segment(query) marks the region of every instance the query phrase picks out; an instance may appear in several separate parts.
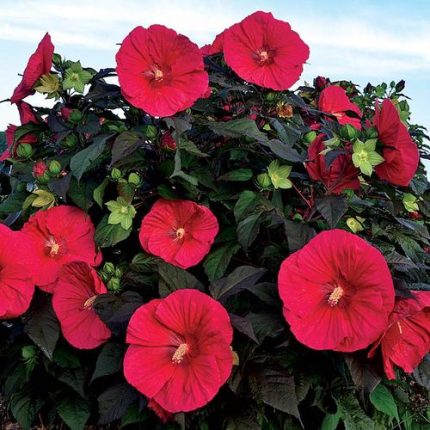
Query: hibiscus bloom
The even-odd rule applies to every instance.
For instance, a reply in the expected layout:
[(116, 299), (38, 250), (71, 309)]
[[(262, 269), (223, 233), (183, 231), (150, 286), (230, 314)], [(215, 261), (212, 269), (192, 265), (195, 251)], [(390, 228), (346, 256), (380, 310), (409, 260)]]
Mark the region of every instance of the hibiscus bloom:
[(0, 224), (0, 255), (0, 293), (1, 297), (0, 304), (0, 320), (18, 317), (28, 310), (34, 291), (34, 283), (28, 270), (27, 266), (31, 258), (31, 245), (22, 233), (13, 231), (3, 224)]
[(422, 360), (426, 354), (430, 351), (430, 292), (424, 291), (419, 292), (413, 292), (413, 298), (402, 298), (397, 301), (393, 311), (390, 316), (387, 329), (379, 341), (377, 342), (369, 353), (369, 356), (373, 356), (377, 347), (380, 345), (382, 354), (384, 369), (386, 374), (389, 379), (396, 379), (394, 365), (401, 367), (406, 373), (412, 373)]
[[(15, 143), (15, 134), (18, 127), (15, 125), (9, 124), (6, 130), (6, 148), (4, 152), (0, 155), (0, 161), (3, 161), (7, 159), (12, 157), (16, 157), (16, 147), (20, 144), (33, 144), (37, 143), (38, 139), (36, 135), (32, 134), (27, 134), (23, 136)], [(22, 126), (31, 122), (38, 124), (38, 121), (34, 113), (33, 108), (28, 103), (24, 102), (18, 102), (17, 105), (19, 112), (21, 122)]]
[(347, 150), (335, 158), (327, 168), (326, 156), (320, 153), (326, 149), (324, 142), (326, 136), (320, 133), (314, 140), (308, 148), (308, 160), (306, 163), (306, 168), (309, 175), (313, 180), (320, 181), (325, 185), (329, 193), (340, 194), (343, 190), (348, 189), (356, 190), (360, 188), (360, 182), (358, 178), (359, 171), (352, 163), (352, 154)]
[(80, 261), (95, 266), (100, 265), (102, 258), (101, 252), (97, 252), (94, 241), (95, 228), (89, 217), (84, 211), (72, 206), (62, 205), (38, 212), (30, 217), (29, 221), (24, 224), (22, 231), (31, 240), (35, 255), (30, 266), (36, 284), (45, 291), (52, 293), (61, 268), (65, 263)]
[(30, 57), (22, 77), (20, 84), (15, 89), (10, 101), (13, 103), (17, 103), (29, 95), (34, 93), (33, 87), (42, 75), (49, 74), (51, 69), (54, 50), (54, 46), (51, 41), (50, 35), (47, 32), (40, 42), (35, 52)]
[(95, 300), (99, 294), (107, 293), (107, 289), (93, 268), (86, 263), (78, 262), (75, 262), (64, 265), (60, 271), (56, 286), (52, 300), (53, 307), (59, 321), (64, 338), (74, 347), (80, 349), (95, 349), (111, 337), (111, 331), (99, 317), (93, 308)]
[(275, 19), (272, 14), (259, 11), (247, 17), (241, 22), (232, 26), (224, 32), (223, 43), (223, 50), (226, 63), (244, 80), (264, 87), (282, 91), (291, 87), (299, 78), (303, 70), (303, 65), (309, 57), (309, 47), (303, 42), (298, 34), (292, 30), (289, 24), (283, 21)]
[(203, 56), (198, 46), (182, 35), (178, 35), (175, 31), (160, 25), (152, 25), (148, 29), (137, 27), (125, 38), (116, 56), (118, 76), (122, 93), (129, 103), (141, 109), (154, 116), (170, 116), (189, 107), (206, 92), (208, 85), (208, 74), (204, 69)]
[[(349, 124), (360, 130), (361, 130), (361, 124), (360, 120), (362, 113), (358, 106), (352, 102), (351, 102), (344, 89), (335, 85), (331, 85), (322, 90), (319, 97), (318, 104), (319, 110), (335, 116), (341, 125)], [(346, 115), (348, 111), (355, 112), (360, 118), (350, 116)]]
[(164, 299), (153, 300), (139, 308), (131, 318), (127, 331), (126, 342), (130, 344), (124, 358), (124, 374), (128, 382), (143, 394), (154, 401), (164, 410), (171, 413), (192, 411), (205, 405), (215, 396), (219, 389), (227, 380), (231, 372), (233, 359), (230, 345), (232, 341), (232, 329), (228, 314), (221, 304), (199, 291), (191, 289), (182, 289), (174, 292)]
[(382, 154), (385, 161), (375, 167), (375, 171), (378, 177), (387, 181), (395, 185), (408, 186), (414, 176), (419, 164), (419, 152), (417, 147), (410, 136), (406, 127), (401, 121), (396, 108), (390, 99), (385, 99), (382, 103), (381, 108), (377, 103), (373, 123), (378, 131), (378, 139), (383, 145)]
[(150, 211), (143, 219), (139, 237), (141, 245), (145, 251), (161, 258), (169, 263), (185, 269), (197, 264), (208, 254), (219, 229), (217, 219), (208, 207), (186, 200), (171, 200), (159, 199), (152, 207)]
[(383, 332), (388, 321), (388, 317), (394, 306), (394, 290), (392, 278), (386, 261), (378, 250), (356, 235), (342, 230), (335, 229), (320, 233), (301, 249), (285, 259), (281, 266), (278, 278), (279, 293), (284, 305), (283, 312), (292, 332), (301, 343), (313, 349), (350, 352), (365, 348), (377, 339)]
[(212, 43), (212, 44), (205, 45), (201, 48), (200, 48), (203, 55), (203, 56), (207, 56), (217, 54), (222, 52), (223, 51), (223, 47), (224, 33), (228, 30), (224, 30), (223, 32), (217, 35)]

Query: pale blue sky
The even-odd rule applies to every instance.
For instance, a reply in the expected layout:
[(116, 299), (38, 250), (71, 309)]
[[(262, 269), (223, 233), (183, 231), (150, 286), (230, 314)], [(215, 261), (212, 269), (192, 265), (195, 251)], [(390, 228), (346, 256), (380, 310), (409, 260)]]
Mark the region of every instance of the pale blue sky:
[[(310, 47), (311, 54), (301, 79), (311, 82), (316, 75), (329, 76), (332, 80), (349, 79), (362, 86), (369, 82), (406, 80), (406, 92), (412, 99), (413, 120), (430, 128), (430, 116), (428, 105), (430, 98), (430, 0), (406, 0), (319, 1), (315, 0), (251, 1), (140, 0), (75, 0), (68, 2), (60, 2), (53, 0), (0, 0), (0, 100), (9, 97), (20, 79), (16, 74), (22, 72), (29, 56), (46, 31), (50, 32), (57, 52), (73, 60), (80, 59), (84, 66), (101, 67), (114, 67), (117, 44), (137, 25), (147, 26), (156, 23), (164, 24), (186, 35), (200, 45), (211, 42), (216, 34), (256, 10), (270, 11), (278, 18), (288, 21)], [(6, 102), (0, 105), (0, 129), (5, 129), (8, 123), (18, 122), (17, 111)]]

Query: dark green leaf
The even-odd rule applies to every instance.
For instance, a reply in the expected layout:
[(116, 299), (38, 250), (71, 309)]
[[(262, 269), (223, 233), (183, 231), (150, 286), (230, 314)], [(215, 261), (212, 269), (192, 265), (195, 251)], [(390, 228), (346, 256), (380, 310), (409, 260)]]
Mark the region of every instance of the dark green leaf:
[(101, 248), (114, 246), (120, 242), (128, 238), (132, 230), (133, 229), (126, 230), (122, 228), (120, 224), (108, 224), (108, 215), (105, 215), (97, 226), (95, 234), (95, 240), (98, 246), (103, 247)]
[(255, 342), (259, 344), (259, 341), (254, 332), (253, 326), (251, 322), (245, 317), (240, 316), (233, 314), (229, 314), (231, 323), (237, 330), (245, 335)]
[(30, 316), (25, 325), (24, 330), (30, 338), (42, 351), (48, 358), (50, 360), (52, 360), (54, 350), (60, 334), (60, 326), (49, 301), (46, 301), (41, 307), (31, 312)]
[(238, 181), (236, 182), (246, 181), (252, 178), (253, 177), (253, 173), (251, 169), (246, 168), (242, 168), (240, 169), (234, 170), (227, 173), (219, 177), (218, 178), (219, 181)]
[(268, 147), (274, 154), (283, 159), (287, 161), (293, 162), (297, 162), (302, 163), (306, 157), (302, 155), (288, 144), (276, 139), (273, 139), (269, 141), (261, 142), (263, 145)]
[(366, 355), (358, 353), (354, 355), (351, 354), (345, 355), (345, 360), (349, 369), (352, 379), (355, 385), (359, 388), (364, 388), (368, 393), (373, 391), (382, 379), (382, 376), (378, 370), (374, 363), (368, 360)]
[(334, 414), (326, 414), (322, 423), (321, 430), (336, 430), (338, 426), (340, 419), (340, 414), (341, 413), (337, 412)]
[(324, 196), (316, 199), (316, 207), (321, 214), (327, 222), (331, 228), (334, 228), (345, 213), (348, 208), (346, 200), (343, 196)]
[(13, 394), (10, 405), (11, 411), (14, 417), (25, 430), (30, 429), (30, 428), (38, 413), (43, 406), (45, 402), (42, 398), (29, 389), (27, 389), (20, 392)]
[(310, 241), (316, 234), (315, 230), (307, 224), (296, 222), (289, 220), (284, 220), (284, 226), (289, 248), (290, 253), (294, 252), (300, 249)]
[(99, 185), (94, 189), (93, 193), (93, 197), (94, 201), (98, 204), (101, 209), (103, 209), (103, 199), (105, 191), (106, 188), (109, 183), (109, 179), (105, 178), (100, 185)]
[(246, 252), (251, 245), (257, 237), (259, 233), (261, 223), (264, 221), (263, 214), (261, 213), (256, 213), (250, 215), (238, 223), (237, 228), (237, 237), (240, 244), (244, 250)]
[(60, 197), (66, 202), (67, 200), (67, 193), (68, 193), (72, 176), (71, 174), (69, 174), (57, 179), (51, 179), (48, 184), (49, 189), (55, 194)]
[(188, 140), (182, 139), (180, 139), (179, 147), (180, 149), (185, 151), (192, 155), (199, 157), (208, 157), (209, 155), (202, 152), (200, 150), (194, 143)]
[(22, 192), (15, 192), (11, 194), (5, 199), (0, 203), (0, 216), (8, 215), (12, 213), (21, 211), (24, 201), (29, 194), (24, 191)]
[(248, 321), (252, 324), (254, 332), (256, 336), (260, 343), (267, 337), (275, 337), (281, 333), (285, 328), (284, 320), (275, 313), (254, 313), (250, 312), (246, 317)]
[(90, 382), (94, 381), (96, 379), (104, 376), (113, 374), (120, 371), (122, 367), (122, 358), (124, 350), (121, 344), (115, 343), (106, 343), (103, 347), (98, 356), (96, 363), (95, 369)]
[(78, 182), (78, 180), (74, 178), (71, 178), (68, 191), (69, 196), (74, 203), (86, 212), (90, 209), (93, 204), (93, 196), (94, 190), (97, 184), (94, 180), (89, 180)]
[(78, 393), (81, 397), (85, 396), (84, 392), (85, 376), (84, 371), (81, 367), (76, 369), (61, 369), (58, 371), (56, 371), (56, 375), (57, 379), (65, 384), (71, 388)]
[(68, 346), (58, 345), (55, 350), (53, 356), (53, 361), (61, 367), (66, 368), (72, 369), (79, 368), (81, 364), (75, 350)]
[(122, 417), (127, 411), (129, 407), (137, 398), (136, 391), (126, 383), (120, 383), (109, 388), (98, 397), (98, 405), (100, 417), (98, 423), (101, 425), (110, 423)]
[(338, 407), (338, 411), (344, 424), (346, 430), (373, 430), (375, 426), (373, 421), (365, 414), (355, 396), (351, 393), (340, 396), (340, 397), (335, 399)]
[(114, 165), (118, 161), (130, 155), (142, 145), (142, 141), (140, 136), (138, 133), (131, 131), (125, 131), (118, 136), (115, 140), (112, 147), (112, 157), (110, 165)]
[(73, 175), (79, 181), (87, 170), (91, 168), (92, 163), (100, 156), (106, 147), (106, 142), (115, 134), (104, 134), (96, 137), (93, 143), (81, 151), (77, 153), (71, 158), (70, 163), (70, 168)]
[(60, 401), (57, 407), (58, 414), (71, 430), (83, 430), (90, 416), (90, 407), (87, 401), (81, 398), (77, 397), (67, 397)]
[(369, 398), (372, 403), (376, 409), (399, 421), (399, 416), (397, 406), (394, 398), (392, 394), (387, 387), (380, 383), (370, 394)]
[(206, 258), (203, 264), (204, 269), (207, 276), (210, 282), (217, 280), (224, 275), (233, 256), (233, 255), (237, 253), (241, 246), (236, 243), (230, 243), (211, 252)]
[(158, 262), (159, 284), (159, 292), (161, 297), (165, 297), (170, 294), (170, 293), (179, 289), (192, 289), (205, 290), (201, 282), (191, 274), (185, 270), (169, 264), (164, 262)]
[(213, 122), (207, 124), (210, 129), (215, 133), (222, 136), (235, 138), (246, 137), (252, 138), (258, 141), (262, 142), (267, 140), (267, 136), (257, 128), (256, 122), (248, 118), (240, 118), (242, 119), (237, 119), (226, 122)]
[(253, 285), (263, 276), (267, 269), (248, 266), (239, 266), (231, 273), (226, 277), (219, 280), (211, 284), (209, 288), (212, 295), (215, 299), (224, 301), (233, 294), (236, 294), (243, 290), (248, 288)]

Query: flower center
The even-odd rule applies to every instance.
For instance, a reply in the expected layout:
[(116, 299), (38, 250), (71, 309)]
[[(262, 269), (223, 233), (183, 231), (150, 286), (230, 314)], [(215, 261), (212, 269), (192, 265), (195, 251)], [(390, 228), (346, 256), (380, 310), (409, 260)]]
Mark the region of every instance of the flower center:
[(272, 63), (273, 59), (273, 51), (266, 48), (262, 48), (258, 50), (252, 55), (258, 64), (263, 65)]
[(154, 74), (154, 79), (157, 81), (159, 81), (163, 79), (163, 73), (160, 69), (156, 68), (155, 67), (153, 72)]
[(94, 295), (86, 300), (84, 304), (84, 310), (86, 310), (91, 309), (93, 304), (97, 297), (97, 295)]
[(184, 237), (185, 233), (185, 229), (181, 227), (182, 228), (178, 228), (175, 233), (176, 234), (176, 238), (178, 239), (182, 239)]
[(49, 254), (51, 257), (55, 257), (59, 252), (60, 248), (60, 246), (55, 240), (52, 235), (46, 243), (46, 245), (49, 249), (50, 248)]
[(180, 364), (183, 360), (185, 356), (188, 352), (189, 351), (189, 347), (188, 344), (184, 343), (183, 343), (179, 345), (172, 357), (172, 362), (176, 364)]
[(344, 291), (342, 287), (338, 285), (336, 285), (336, 286), (331, 293), (328, 299), (328, 302), (331, 307), (336, 306), (344, 294)]

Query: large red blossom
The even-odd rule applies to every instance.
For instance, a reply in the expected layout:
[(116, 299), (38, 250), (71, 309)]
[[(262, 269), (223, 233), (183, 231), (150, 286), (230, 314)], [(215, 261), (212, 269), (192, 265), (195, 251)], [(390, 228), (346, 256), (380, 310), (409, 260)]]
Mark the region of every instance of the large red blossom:
[(374, 168), (378, 177), (387, 181), (395, 185), (408, 186), (414, 176), (419, 164), (419, 152), (417, 147), (410, 136), (406, 127), (401, 121), (396, 108), (390, 99), (386, 99), (382, 102), (382, 106), (376, 105), (375, 117), (372, 122), (378, 131), (378, 139), (383, 145), (382, 154), (385, 161)]
[(350, 352), (365, 348), (377, 339), (385, 329), (389, 315), (394, 305), (394, 289), (391, 275), (384, 257), (378, 250), (359, 237), (345, 231), (336, 229), (320, 233), (301, 249), (291, 255), (282, 263), (278, 278), (279, 293), (284, 305), (283, 310), (285, 318), (290, 325), (293, 333), (300, 342), (314, 349)]
[(208, 87), (208, 75), (204, 68), (203, 57), (198, 46), (182, 35), (178, 35), (175, 31), (160, 25), (152, 25), (148, 29), (137, 27), (125, 38), (116, 56), (118, 76), (122, 93), (129, 103), (141, 109), (154, 116), (170, 116), (191, 106), (196, 100), (204, 95)]
[(99, 294), (107, 293), (107, 289), (93, 268), (85, 263), (79, 262), (75, 262), (64, 265), (60, 271), (56, 286), (52, 300), (53, 307), (61, 326), (62, 333), (66, 340), (74, 347), (80, 349), (93, 349), (104, 343), (112, 335), (109, 329), (99, 317), (93, 308), (95, 300)]
[[(15, 143), (15, 134), (18, 127), (15, 125), (9, 124), (6, 130), (6, 148), (0, 156), (0, 161), (3, 161), (7, 159), (12, 157), (16, 157), (16, 148), (19, 144), (24, 143), (32, 145), (37, 143), (38, 139), (36, 135), (32, 134), (27, 134), (23, 136)], [(39, 122), (37, 119), (32, 107), (28, 103), (24, 102), (18, 102), (17, 105), (19, 112), (21, 123), (23, 125), (32, 122), (37, 124)]]
[(403, 298), (398, 300), (395, 305), (393, 312), (390, 316), (387, 329), (381, 338), (370, 352), (368, 356), (373, 356), (377, 347), (380, 345), (381, 349), (385, 373), (389, 379), (396, 379), (394, 365), (401, 367), (405, 372), (410, 373), (417, 367), (424, 357), (430, 350), (430, 292), (424, 291), (420, 292), (413, 292), (413, 298)]
[(309, 175), (313, 180), (320, 181), (325, 185), (329, 193), (340, 194), (343, 190), (348, 189), (356, 190), (360, 188), (360, 182), (358, 178), (359, 171), (352, 163), (352, 154), (347, 150), (343, 153), (337, 156), (327, 167), (326, 156), (320, 153), (326, 149), (324, 142), (326, 136), (320, 133), (314, 140), (308, 148), (308, 160), (306, 163), (306, 168)]
[(35, 52), (30, 57), (26, 67), (23, 73), (22, 79), (19, 85), (15, 89), (10, 101), (13, 103), (17, 103), (34, 92), (33, 87), (42, 75), (49, 74), (51, 69), (54, 50), (54, 46), (51, 41), (50, 35), (47, 32), (40, 42)]
[(27, 267), (31, 258), (31, 245), (22, 233), (10, 230), (7, 226), (0, 224), (0, 263), (0, 320), (18, 317), (28, 310), (34, 291), (34, 283)]
[(128, 328), (126, 342), (131, 344), (124, 357), (124, 374), (128, 382), (146, 396), (153, 400), (164, 410), (171, 413), (194, 410), (207, 404), (216, 394), (229, 377), (232, 367), (232, 353), (230, 345), (232, 340), (232, 329), (228, 314), (221, 304), (199, 291), (190, 289), (178, 290), (161, 300), (154, 300), (140, 307), (131, 318)]
[(219, 228), (217, 219), (208, 207), (186, 200), (171, 200), (159, 199), (152, 207), (150, 211), (143, 219), (139, 237), (141, 245), (146, 252), (157, 256), (169, 263), (185, 269), (199, 263), (209, 252)]
[(309, 57), (309, 47), (303, 42), (298, 34), (292, 30), (288, 23), (274, 18), (272, 14), (259, 11), (247, 17), (241, 22), (232, 26), (224, 32), (223, 43), (223, 50), (226, 63), (244, 80), (268, 88), (281, 91), (290, 88), (299, 78), (303, 70), (303, 65)]
[(83, 211), (73, 206), (62, 205), (38, 212), (31, 217), (28, 222), (24, 224), (22, 232), (30, 238), (35, 254), (34, 258), (30, 266), (36, 285), (48, 292), (52, 293), (60, 270), (63, 265), (70, 262), (80, 261), (95, 266), (100, 264), (102, 257), (101, 253), (97, 252), (94, 240), (95, 229), (90, 217)]
[(212, 44), (205, 45), (201, 48), (200, 48), (203, 55), (203, 56), (207, 56), (217, 54), (222, 52), (223, 51), (223, 47), (224, 33), (228, 30), (224, 30), (223, 32), (217, 35), (212, 43)]
[[(318, 104), (318, 108), (319, 110), (335, 116), (341, 125), (349, 124), (360, 130), (361, 128), (361, 124), (360, 120), (362, 113), (358, 106), (352, 102), (351, 102), (344, 89), (335, 85), (331, 85), (323, 89), (319, 97)], [(348, 116), (348, 111), (354, 112), (360, 118)]]

